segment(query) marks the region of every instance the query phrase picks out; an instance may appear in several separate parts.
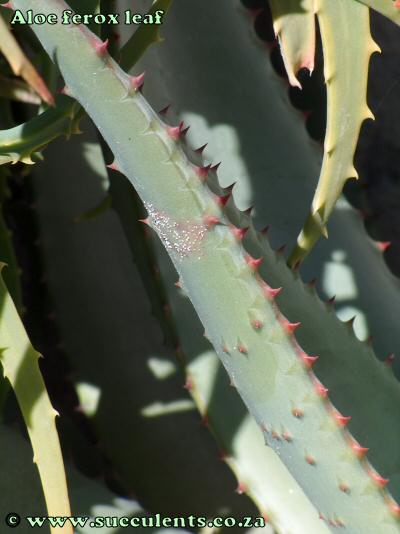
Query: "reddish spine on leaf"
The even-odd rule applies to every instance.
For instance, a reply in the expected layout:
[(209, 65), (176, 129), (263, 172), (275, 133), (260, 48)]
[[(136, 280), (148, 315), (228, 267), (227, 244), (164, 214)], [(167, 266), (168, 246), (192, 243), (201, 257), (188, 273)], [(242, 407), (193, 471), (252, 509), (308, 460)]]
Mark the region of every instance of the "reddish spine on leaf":
[(131, 85), (134, 90), (134, 91), (138, 91), (142, 88), (144, 81), (145, 76), (145, 72), (143, 72), (143, 73), (137, 76), (131, 76), (129, 77)]
[(256, 271), (263, 261), (263, 259), (262, 257), (257, 259), (249, 255), (246, 255), (245, 258), (246, 263), (249, 265), (252, 271)]
[(109, 40), (107, 38), (104, 42), (97, 39), (93, 40), (93, 45), (97, 55), (102, 56), (103, 56), (107, 53), (109, 44)]
[(110, 164), (106, 165), (107, 168), (114, 171), (119, 172), (120, 172), (120, 170), (115, 160)]
[(253, 320), (251, 323), (253, 327), (255, 330), (259, 330), (263, 328), (263, 322), (259, 320)]
[(391, 500), (389, 507), (392, 512), (393, 513), (398, 517), (400, 518), (400, 507), (395, 501)]
[(374, 470), (370, 470), (368, 473), (369, 475), (376, 484), (381, 488), (383, 488), (388, 484), (389, 480), (384, 478), (375, 471)]
[(339, 489), (343, 492), (348, 494), (349, 492), (350, 494), (350, 489), (348, 485), (344, 483), (340, 483), (339, 485)]
[(311, 356), (303, 352), (301, 352), (301, 357), (306, 367), (310, 369), (318, 359), (318, 356)]
[(285, 330), (288, 334), (292, 334), (301, 326), (301, 322), (293, 323), (292, 323), (286, 319), (282, 319), (281, 322), (282, 325)]
[(350, 446), (355, 453), (358, 458), (361, 458), (365, 456), (365, 455), (369, 450), (368, 448), (362, 447), (352, 436), (350, 439)]
[(333, 416), (338, 425), (342, 427), (347, 426), (347, 425), (351, 419), (351, 416), (344, 416), (337, 411), (335, 409), (333, 412)]
[(248, 227), (246, 228), (240, 228), (233, 226), (231, 226), (231, 230), (234, 236), (238, 241), (242, 240), (245, 236), (249, 229)]
[(248, 352), (247, 348), (241, 344), (240, 343), (237, 347), (238, 352), (242, 354), (247, 354)]
[(302, 409), (294, 407), (292, 410), (292, 415), (297, 418), (299, 419), (303, 417), (304, 415), (304, 413)]
[(261, 287), (265, 296), (269, 299), (272, 300), (276, 298), (281, 292), (283, 288), (282, 287), (276, 288), (271, 288), (265, 281), (261, 281)]
[(168, 126), (167, 128), (167, 132), (170, 137), (175, 141), (178, 141), (179, 139), (183, 134), (183, 129), (184, 123), (182, 122), (181, 121), (179, 125), (174, 127)]
[(207, 165), (207, 166), (200, 167), (198, 166), (194, 166), (195, 172), (199, 178), (203, 179), (203, 180), (207, 178), (208, 175), (211, 168), (211, 165)]
[(289, 432), (288, 431), (284, 431), (282, 434), (283, 439), (288, 442), (289, 442), (289, 443), (293, 441), (293, 439)]
[(220, 223), (220, 221), (219, 217), (212, 215), (207, 215), (203, 217), (203, 223), (208, 227), (206, 228), (211, 228)]
[(247, 492), (247, 487), (244, 483), (240, 482), (238, 482), (238, 485), (235, 491), (236, 491), (237, 494), (241, 495), (246, 492)]
[(319, 396), (325, 399), (326, 398), (327, 398), (329, 390), (313, 375), (312, 378), (316, 392)]
[(224, 207), (227, 203), (229, 200), (231, 196), (231, 193), (230, 193), (226, 195), (220, 195), (222, 196), (216, 195), (216, 202), (217, 202), (219, 206)]

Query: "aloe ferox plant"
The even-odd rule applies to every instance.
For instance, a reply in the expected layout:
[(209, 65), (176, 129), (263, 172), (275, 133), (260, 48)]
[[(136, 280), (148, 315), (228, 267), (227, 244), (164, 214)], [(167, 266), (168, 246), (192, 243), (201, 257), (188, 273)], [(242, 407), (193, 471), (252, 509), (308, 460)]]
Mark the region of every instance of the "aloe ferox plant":
[[(278, 533), (320, 534), (340, 529), (353, 534), (400, 533), (400, 391), (394, 354), (399, 344), (400, 282), (383, 261), (389, 244), (370, 240), (356, 211), (341, 194), (348, 179), (364, 179), (356, 161), (373, 157), (357, 145), (376, 128), (364, 121), (380, 114), (387, 92), (367, 104), (371, 56), (381, 50), (371, 34), (371, 20), (398, 39), (400, 4), (391, 0), (196, 0), (114, 1), (12, 0), (0, 8), (1, 199), (0, 242), (2, 269), (0, 326), (2, 471), (3, 516), (16, 512), (21, 516), (20, 532), (31, 530), (24, 516), (58, 517), (144, 515), (226, 517), (221, 530), (262, 527)], [(88, 526), (64, 522), (43, 524), (50, 532), (88, 532)], [(18, 484), (8, 458), (14, 449), (23, 482)], [(171, 522), (171, 526), (194, 531), (212, 525)], [(360, 208), (363, 187), (355, 187), (347, 196)], [(102, 533), (121, 532), (123, 524), (102, 524)], [(139, 13), (136, 24), (123, 24), (126, 11)], [(24, 425), (37, 469), (31, 466)], [(295, 105), (312, 113), (306, 121)]]

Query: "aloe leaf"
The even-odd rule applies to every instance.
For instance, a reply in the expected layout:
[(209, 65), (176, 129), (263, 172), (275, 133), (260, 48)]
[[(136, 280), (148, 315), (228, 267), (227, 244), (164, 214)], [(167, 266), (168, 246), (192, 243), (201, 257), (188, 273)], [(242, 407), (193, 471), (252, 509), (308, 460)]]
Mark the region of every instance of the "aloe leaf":
[[(24, 418), (32, 445), (34, 456), (34, 461), (38, 467), (46, 502), (48, 514), (54, 516), (70, 514), (69, 502), (62, 457), (55, 421), (56, 413), (51, 404), (38, 365), (38, 360), (40, 356), (31, 345), (13, 302), (2, 279), (0, 283), (1, 301), (1, 320), (0, 343), (2, 350), (0, 358), (5, 378), (9, 380), (16, 396)], [(65, 528), (65, 532), (72, 532), (72, 529)]]
[[(294, 474), (318, 509), (337, 527), (345, 523), (350, 532), (375, 532), (378, 527), (383, 532), (398, 532), (397, 506), (383, 488), (388, 483), (360, 458), (365, 451), (355, 443), (344, 428), (349, 420), (340, 414), (327, 399), (325, 391), (309, 368), (313, 358), (303, 353), (292, 335), (298, 324), (289, 322), (280, 312), (275, 301), (276, 292), (256, 274), (259, 261), (246, 255), (220, 206), (201, 180), (210, 169), (192, 165), (176, 143), (177, 130), (172, 130), (164, 125), (139, 93), (132, 90), (132, 81), (105, 52), (100, 42), (84, 28), (70, 28), (55, 25), (50, 28), (36, 27), (35, 32), (51, 57), (55, 58), (72, 92), (80, 99), (113, 151), (119, 168), (129, 177), (144, 201), (149, 214), (149, 223), (158, 233), (182, 278), (183, 284), (216, 350), (242, 397), (265, 434), (270, 445), (279, 447), (280, 457)], [(60, 14), (63, 2), (29, 2), (29, 7)], [(385, 370), (376, 363), (374, 379), (386, 379)], [(26, 0), (16, 0), (15, 5), (23, 9), (28, 7)], [(268, 269), (267, 279), (272, 276), (272, 264)], [(77, 64), (74, 60), (79, 52), (81, 61)], [(277, 445), (275, 434), (281, 436)]]
[(396, 0), (356, 0), (373, 9), (384, 16), (388, 18), (398, 25), (400, 24), (400, 3)]
[(50, 105), (54, 105), (54, 99), (47, 87), (44, 81), (35, 68), (26, 56), (18, 44), (15, 38), (12, 34), (6, 23), (0, 13), (0, 50), (4, 55), (9, 63), (13, 71), (17, 76), (21, 76), (36, 92), (40, 96), (42, 100)]
[(291, 85), (302, 88), (297, 76), (298, 71), (303, 68), (307, 68), (311, 74), (314, 69), (315, 47), (316, 35), (314, 5), (314, 0), (270, 0), (270, 5), (272, 13), (275, 34), (279, 42), (287, 74)]
[(324, 157), (319, 182), (312, 203), (311, 211), (289, 259), (289, 264), (293, 266), (304, 258), (311, 250), (321, 235), (327, 236), (326, 224), (348, 178), (357, 178), (358, 174), (353, 165), (354, 154), (362, 122), (373, 116), (367, 105), (366, 96), (370, 55), (380, 50), (370, 36), (368, 8), (356, 2), (341, 0), (333, 2), (326, 0), (318, 0), (316, 9), (321, 32), (324, 54), (324, 72), (327, 89), (328, 107), (327, 128), (324, 145)]
[[(193, 402), (184, 387), (184, 379), (179, 370), (173, 350), (164, 348), (162, 333), (154, 317), (114, 213), (108, 212), (89, 223), (76, 226), (72, 221), (75, 214), (104, 194), (100, 181), (105, 179), (105, 168), (94, 132), (90, 135), (89, 124), (84, 124), (85, 135), (73, 138), (65, 147), (50, 146), (44, 163), (34, 169), (36, 191), (41, 200), (39, 210), (51, 288), (57, 305), (58, 316), (78, 387), (82, 409), (91, 421), (99, 441), (99, 446), (109, 459), (122, 480), (149, 509), (168, 515), (205, 515), (211, 518), (219, 514), (218, 510), (238, 518), (244, 515), (257, 516), (257, 510), (246, 496), (235, 494), (237, 484), (229, 469), (219, 458), (219, 451), (208, 429), (204, 426)], [(73, 162), (71, 167), (59, 170), (60, 153)], [(102, 306), (98, 306), (99, 290), (102, 295)], [(114, 425), (116, 412), (122, 415)], [(69, 291), (71, 282), (77, 291)], [(115, 356), (110, 367), (110, 354)], [(114, 431), (109, 433), (110, 425), (114, 426)]]
[[(182, 290), (176, 291), (176, 273), (167, 254), (158, 241), (153, 241), (150, 234), (145, 237), (146, 244), (141, 247), (139, 243), (143, 238), (139, 231), (134, 229), (138, 216), (137, 197), (129, 182), (122, 176), (115, 175), (111, 177), (110, 193), (113, 207), (119, 215), (133, 256), (144, 278), (148, 292), (166, 333), (166, 338), (173, 339), (180, 348), (179, 353), (186, 377), (186, 386), (203, 418), (216, 439), (223, 458), (237, 478), (237, 491), (245, 493), (254, 501), (260, 511), (273, 525), (277, 532), (301, 533), (305, 524), (312, 533), (326, 532), (326, 528), (296, 482), (282, 464), (277, 454), (271, 448), (266, 448), (258, 427), (232, 388), (228, 386), (217, 356), (204, 337), (203, 330), (189, 301)], [(154, 250), (156, 257), (152, 264), (152, 270), (157, 266), (158, 277), (149, 282), (141, 251), (146, 247)], [(155, 286), (160, 283), (160, 275), (168, 304), (168, 313), (162, 313), (163, 297)], [(168, 331), (171, 327), (171, 319), (173, 332)]]

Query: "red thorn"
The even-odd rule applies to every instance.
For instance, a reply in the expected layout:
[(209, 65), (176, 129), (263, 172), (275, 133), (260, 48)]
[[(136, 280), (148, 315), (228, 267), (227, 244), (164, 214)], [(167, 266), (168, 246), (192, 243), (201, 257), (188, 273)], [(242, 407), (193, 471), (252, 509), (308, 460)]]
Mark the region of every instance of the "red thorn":
[(267, 226), (260, 230), (260, 234), (264, 236), (268, 236), (267, 235), (269, 231), (270, 227), (268, 224)]
[(351, 439), (350, 446), (355, 453), (358, 458), (362, 458), (369, 450), (368, 448), (362, 447), (352, 436)]
[(285, 244), (283, 245), (277, 249), (276, 253), (279, 255), (283, 255), (286, 249), (287, 245)]
[(272, 438), (276, 440), (280, 440), (281, 438), (279, 434), (276, 430), (272, 430), (271, 433)]
[(194, 150), (194, 152), (201, 155), (204, 151), (208, 144), (207, 143), (198, 148)]
[(206, 177), (208, 176), (211, 166), (212, 165), (209, 165), (201, 167), (196, 166), (194, 167), (195, 169), (195, 173), (202, 179), (208, 178)]
[(158, 112), (161, 115), (165, 116), (167, 114), (171, 107), (171, 104), (169, 104), (166, 106)]
[(301, 322), (293, 323), (292, 323), (286, 319), (283, 319), (281, 323), (283, 327), (288, 334), (292, 334), (301, 326)]
[(308, 454), (305, 458), (306, 461), (309, 465), (314, 466), (316, 462), (315, 463), (315, 459), (311, 456), (309, 455)]
[(303, 417), (304, 415), (304, 411), (299, 408), (293, 408), (292, 411), (292, 415), (297, 418), (299, 419)]
[(376, 242), (376, 244), (379, 250), (383, 252), (384, 252), (390, 247), (392, 243), (389, 241), (385, 242)]
[(266, 282), (262, 281), (261, 285), (265, 296), (269, 299), (273, 300), (274, 299), (279, 295), (283, 288), (282, 287), (276, 288), (271, 288)]
[(221, 222), (219, 218), (219, 217), (212, 215), (207, 215), (203, 217), (203, 221), (205, 225), (209, 228), (213, 227)]
[(183, 129), (184, 123), (182, 122), (181, 121), (179, 125), (174, 127), (168, 126), (167, 128), (167, 132), (170, 137), (175, 141), (179, 140), (183, 132)]
[(314, 376), (312, 378), (316, 392), (319, 396), (325, 399), (326, 398), (327, 398), (329, 390)]
[(148, 217), (144, 219), (139, 219), (139, 223), (140, 222), (148, 226), (150, 226), (150, 220)]
[(292, 442), (293, 440), (292, 436), (290, 434), (288, 431), (284, 431), (282, 434), (283, 439), (288, 442)]
[(371, 346), (372, 346), (373, 342), (373, 337), (371, 334), (365, 341), (366, 345)]
[(187, 379), (183, 387), (185, 389), (189, 391), (191, 391), (193, 388), (193, 383), (191, 379), (192, 378), (187, 378)]
[(177, 282), (176, 281), (174, 285), (178, 288), (181, 289), (182, 289), (182, 284), (181, 286), (180, 278)]
[(393, 352), (392, 354), (388, 355), (386, 359), (385, 358), (385, 362), (388, 366), (392, 366), (395, 358), (395, 356)]
[(259, 320), (253, 320), (251, 323), (253, 328), (257, 330), (259, 330), (263, 328), (263, 322)]
[(106, 165), (107, 168), (114, 171), (119, 172), (120, 172), (120, 170), (115, 160), (110, 164)]
[(248, 352), (247, 348), (241, 344), (237, 346), (237, 349), (239, 353), (243, 354), (247, 354)]
[(350, 494), (350, 489), (348, 485), (344, 483), (340, 483), (339, 485), (339, 489), (343, 492), (348, 494), (349, 492)]
[(213, 173), (217, 173), (218, 170), (220, 165), (221, 165), (221, 162), (217, 162), (219, 163), (213, 165), (213, 166), (210, 167), (210, 171), (215, 172)]
[(107, 38), (104, 42), (96, 39), (93, 44), (96, 52), (99, 56), (102, 56), (106, 54), (108, 49), (109, 41)]
[(233, 226), (231, 226), (231, 230), (234, 236), (238, 241), (242, 240), (245, 236), (249, 229), (248, 227), (246, 228), (240, 228)]
[(143, 85), (145, 76), (145, 72), (143, 72), (143, 73), (137, 76), (131, 76), (129, 77), (131, 85), (135, 91), (140, 91)]
[(396, 502), (392, 500), (389, 505), (390, 510), (398, 517), (400, 517), (400, 507)]
[(247, 492), (247, 488), (245, 484), (241, 482), (239, 482), (237, 487), (235, 491), (236, 491), (237, 494), (241, 495), (246, 492)]
[(386, 479), (379, 475), (376, 471), (370, 470), (368, 473), (369, 475), (373, 480), (379, 487), (383, 488), (389, 483), (389, 479)]
[(400, 0), (396, 0), (394, 6), (398, 9), (400, 9)]
[(344, 416), (337, 411), (333, 411), (333, 416), (335, 420), (339, 426), (343, 427), (347, 426), (347, 425), (351, 419), (351, 416)]
[(244, 212), (242, 212), (250, 217), (253, 209), (254, 209), (254, 206), (253, 205), (248, 208), (249, 209), (244, 210)]
[(228, 195), (220, 195), (222, 196), (217, 195), (216, 198), (216, 202), (222, 207), (224, 207), (227, 203), (229, 200), (231, 196), (231, 193), (226, 194)]
[(229, 350), (227, 346), (225, 344), (221, 349), (223, 353), (228, 354), (229, 354)]
[(10, 9), (14, 9), (13, 5), (11, 1), (8, 2), (3, 4), (0, 4), (1, 6), (2, 7)]
[(246, 263), (249, 265), (252, 271), (256, 271), (263, 261), (263, 258), (260, 258), (256, 259), (250, 256), (251, 255), (246, 255), (245, 258)]
[(318, 356), (311, 356), (303, 352), (302, 351), (301, 356), (302, 360), (307, 368), (311, 368), (319, 358)]
[(332, 306), (334, 306), (336, 298), (336, 295), (333, 296), (329, 299), (327, 301), (327, 305)]
[(201, 423), (203, 426), (208, 427), (209, 425), (209, 419), (208, 414), (204, 414), (202, 418)]

